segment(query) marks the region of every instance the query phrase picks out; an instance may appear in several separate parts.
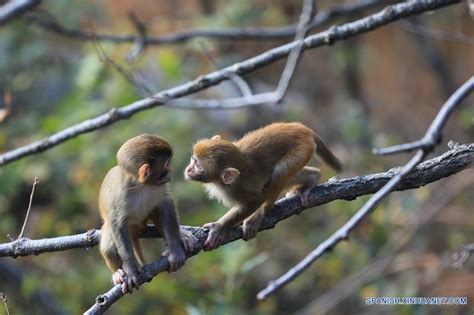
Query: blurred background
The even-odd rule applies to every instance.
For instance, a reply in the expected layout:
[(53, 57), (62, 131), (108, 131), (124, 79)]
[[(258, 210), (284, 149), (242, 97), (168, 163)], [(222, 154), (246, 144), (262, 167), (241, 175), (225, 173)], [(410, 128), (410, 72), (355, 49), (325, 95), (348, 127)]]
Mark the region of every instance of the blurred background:
[[(370, 149), (415, 140), (422, 136), (439, 109), (452, 92), (474, 73), (474, 23), (464, 2), (395, 23), (335, 44), (305, 52), (281, 106), (266, 105), (229, 111), (207, 110), (186, 110), (169, 107), (151, 109), (95, 132), (83, 135), (38, 155), (28, 157), (0, 168), (0, 241), (9, 242), (7, 235), (16, 238), (21, 230), (34, 178), (39, 178), (25, 236), (34, 239), (81, 233), (101, 225), (97, 205), (98, 188), (104, 175), (115, 163), (115, 152), (125, 140), (142, 133), (153, 133), (165, 137), (174, 147), (172, 190), (184, 224), (198, 226), (216, 219), (226, 211), (217, 201), (209, 201), (200, 184), (184, 182), (182, 174), (190, 156), (192, 144), (198, 139), (218, 134), (229, 139), (236, 139), (248, 131), (275, 121), (300, 121), (317, 131), (346, 165), (342, 178), (383, 171), (406, 162), (411, 156), (377, 157)], [(234, 242), (215, 251), (202, 253), (186, 262), (185, 267), (173, 274), (161, 274), (134, 294), (121, 299), (109, 310), (109, 314), (374, 314), (471, 314), (474, 307), (474, 259), (469, 260), (460, 271), (452, 268), (452, 256), (460, 246), (474, 242), (474, 174), (472, 169), (415, 190), (391, 194), (363, 224), (354, 231), (349, 242), (344, 242), (319, 260), (302, 276), (267, 301), (259, 302), (255, 296), (269, 281), (281, 275), (342, 225), (369, 197), (332, 202), (286, 220), (249, 242)], [(34, 16), (54, 18), (67, 28), (102, 34), (137, 34), (128, 16), (131, 11), (146, 25), (149, 37), (196, 28), (251, 27), (274, 27), (297, 23), (302, 1), (277, 0), (229, 1), (217, 0), (167, 1), (117, 0), (113, 1), (46, 1), (28, 14), (0, 28), (0, 91), (7, 114), (0, 123), (0, 151), (7, 151), (40, 139), (74, 124), (145, 97), (137, 87), (100, 58), (91, 41), (75, 39), (46, 30), (35, 23)], [(64, 251), (20, 258), (0, 258), (0, 292), (7, 294), (10, 314), (76, 314), (90, 308), (96, 296), (111, 288), (110, 273), (96, 248)], [(291, 38), (262, 40), (221, 40), (198, 38), (180, 44), (149, 46), (134, 63), (125, 61), (133, 43), (100, 43), (109, 58), (131, 73), (138, 74), (153, 92), (167, 89), (288, 42)], [(365, 298), (371, 296), (461, 296), (470, 298), (468, 306), (365, 306)], [(464, 143), (474, 142), (474, 99), (472, 95), (449, 121), (442, 143), (434, 154), (446, 151), (448, 140)], [(243, 77), (255, 92), (271, 91), (278, 83), (285, 61), (280, 61)], [(199, 98), (228, 98), (240, 95), (233, 83), (225, 82), (199, 94)], [(157, 259), (164, 248), (162, 240), (144, 240), (147, 262)], [(373, 13), (384, 6), (375, 6), (354, 16), (332, 20), (315, 31)], [(357, 1), (317, 1), (320, 12)], [(318, 161), (312, 161), (323, 170), (323, 181), (336, 174)], [(0, 304), (0, 314), (6, 313)]]

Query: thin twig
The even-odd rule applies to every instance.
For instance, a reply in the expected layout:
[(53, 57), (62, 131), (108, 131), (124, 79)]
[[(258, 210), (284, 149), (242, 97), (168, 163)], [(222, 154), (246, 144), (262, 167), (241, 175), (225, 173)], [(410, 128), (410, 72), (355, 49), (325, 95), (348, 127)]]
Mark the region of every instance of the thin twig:
[[(108, 126), (118, 121), (126, 119), (141, 111), (163, 105), (171, 99), (182, 97), (200, 91), (217, 84), (227, 79), (230, 72), (240, 75), (251, 72), (277, 61), (287, 56), (298, 43), (293, 42), (288, 44), (275, 48), (254, 57), (200, 77), (194, 80), (156, 94), (152, 97), (142, 99), (121, 108), (113, 108), (109, 112), (76, 124), (53, 134), (43, 139), (6, 152), (0, 155), (0, 165), (4, 165), (28, 156), (42, 152), (80, 135)], [(349, 23), (334, 27), (326, 31), (309, 36), (304, 41), (303, 50), (331, 44), (375, 29), (400, 19), (423, 12), (430, 11), (460, 2), (460, 0), (432, 0), (416, 1), (411, 1), (390, 6), (379, 12)]]
[[(399, 173), (395, 176), (371, 197), (350, 219), (327, 239), (319, 245), (302, 260), (283, 275), (277, 279), (269, 283), (266, 288), (258, 293), (257, 298), (261, 300), (267, 298), (286, 285), (291, 282), (308, 268), (316, 260), (343, 240), (347, 239), (351, 231), (355, 229), (363, 219), (372, 213), (381, 200), (397, 186), (401, 180), (413, 170), (440, 141), (442, 130), (453, 111), (474, 89), (474, 77), (471, 77), (450, 97), (440, 110), (423, 138), (425, 142), (423, 147), (419, 149), (413, 158), (403, 167)], [(394, 153), (400, 152), (400, 147), (391, 150)], [(407, 150), (404, 146), (402, 150)]]
[(105, 53), (105, 51), (100, 43), (96, 38), (94, 34), (95, 34), (93, 30), (91, 25), (89, 25), (91, 37), (91, 42), (101, 62), (105, 64), (110, 65), (115, 70), (131, 84), (136, 87), (143, 97), (152, 97), (153, 93), (149, 87), (143, 82), (139, 82), (133, 74), (129, 71), (117, 63)]
[(304, 44), (304, 40), (305, 36), (309, 29), (310, 24), (312, 15), (315, 14), (316, 9), (315, 0), (304, 0), (302, 10), (300, 16), (294, 41), (298, 43), (291, 51), (289, 55), (277, 87), (275, 92), (276, 98), (276, 102), (280, 103), (286, 93), (292, 77), (296, 69), (297, 64), (300, 58)]
[(33, 184), (31, 193), (30, 195), (28, 207), (24, 222), (22, 227), (21, 232), (18, 238), (19, 239), (23, 238), (24, 233), (25, 229), (29, 216), (32, 205), (32, 202), (36, 186), (39, 182), (37, 177), (35, 177)]
[[(261, 27), (230, 28), (206, 29), (208, 28), (188, 30), (154, 37), (146, 36), (146, 45), (179, 44), (197, 38), (211, 38), (221, 40), (279, 40), (292, 37), (296, 34), (297, 28), (297, 24), (293, 24), (279, 27)], [(322, 12), (311, 21), (310, 32), (320, 26), (338, 18), (345, 17), (347, 18), (355, 16), (368, 10), (375, 9), (394, 2), (393, 0), (363, 0), (353, 3), (349, 3), (337, 6), (327, 11)], [(73, 29), (61, 24), (49, 14), (45, 15), (39, 15), (29, 16), (30, 21), (47, 31), (55, 33), (59, 35), (80, 40), (90, 40), (90, 34), (79, 29)], [(96, 36), (99, 41), (118, 43), (133, 43), (137, 41), (137, 35), (121, 35), (97, 34)]]
[[(244, 79), (234, 73), (229, 73), (228, 79), (239, 89), (242, 95), (247, 97), (252, 95), (253, 94), (250, 87)], [(217, 69), (219, 68), (211, 53), (203, 41), (199, 41), (199, 43), (208, 58), (215, 68)]]
[(0, 300), (2, 300), (4, 305), (5, 305), (5, 310), (7, 311), (7, 315), (10, 315), (10, 312), (8, 310), (7, 298), (6, 294), (5, 294), (1, 292), (0, 293)]
[(8, 315), (10, 314), (9, 311), (7, 301), (7, 295), (3, 294), (5, 293), (0, 292), (0, 298), (3, 302), (6, 310), (6, 314)]
[[(148, 42), (147, 39), (147, 28), (145, 23), (141, 21), (138, 17), (134, 12), (129, 12), (129, 18), (132, 23), (135, 27), (137, 31), (138, 35), (135, 40), (132, 47), (127, 55), (126, 60), (130, 63), (136, 61), (139, 57), (143, 55), (147, 47)], [(97, 40), (97, 35), (95, 35), (95, 39)]]

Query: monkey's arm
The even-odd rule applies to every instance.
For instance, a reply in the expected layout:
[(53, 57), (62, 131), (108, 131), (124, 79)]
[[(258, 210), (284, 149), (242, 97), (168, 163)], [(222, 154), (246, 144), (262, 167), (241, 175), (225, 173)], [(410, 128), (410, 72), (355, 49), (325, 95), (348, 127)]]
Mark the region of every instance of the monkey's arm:
[(161, 202), (158, 208), (158, 219), (156, 215), (152, 218), (156, 226), (161, 225), (164, 238), (168, 248), (167, 254), (170, 265), (169, 271), (174, 272), (184, 265), (186, 258), (186, 256), (181, 239), (181, 233), (177, 214), (173, 200), (171, 198)]
[(233, 207), (223, 216), (217, 221), (203, 225), (203, 228), (209, 229), (208, 237), (204, 244), (204, 250), (212, 250), (220, 246), (224, 240), (226, 236), (227, 231), (240, 223), (246, 218), (250, 216), (258, 208), (258, 204), (250, 204), (246, 205), (236, 205)]
[(124, 219), (116, 219), (110, 218), (112, 227), (112, 235), (117, 248), (117, 251), (122, 261), (122, 268), (125, 272), (127, 276), (123, 284), (123, 288), (124, 292), (131, 292), (135, 286), (138, 290), (139, 284), (138, 280), (139, 274), (139, 270), (138, 263), (135, 257), (133, 250), (132, 243), (128, 226)]

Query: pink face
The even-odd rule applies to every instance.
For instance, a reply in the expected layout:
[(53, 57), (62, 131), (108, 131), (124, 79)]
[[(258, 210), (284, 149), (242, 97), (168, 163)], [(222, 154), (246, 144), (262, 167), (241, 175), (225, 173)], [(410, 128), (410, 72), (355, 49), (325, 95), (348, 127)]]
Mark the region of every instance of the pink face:
[(185, 179), (190, 180), (199, 181), (203, 181), (203, 172), (201, 164), (199, 160), (194, 156), (192, 156), (189, 164), (186, 168), (184, 173)]

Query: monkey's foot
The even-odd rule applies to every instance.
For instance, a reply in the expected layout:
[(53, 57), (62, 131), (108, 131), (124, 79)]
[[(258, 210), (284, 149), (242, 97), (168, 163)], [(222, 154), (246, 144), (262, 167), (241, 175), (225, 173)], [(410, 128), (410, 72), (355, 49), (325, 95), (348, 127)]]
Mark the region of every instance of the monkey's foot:
[(125, 275), (123, 279), (122, 286), (122, 291), (124, 294), (128, 293), (132, 294), (132, 292), (134, 288), (138, 290), (139, 288), (139, 284), (140, 270), (137, 268), (132, 267), (124, 265), (123, 267)]
[(186, 252), (188, 253), (192, 253), (195, 249), (197, 242), (197, 241), (193, 234), (189, 231), (182, 228), (180, 228), (180, 231), (181, 241)]
[(300, 199), (302, 206), (306, 207), (309, 206), (309, 195), (313, 187), (308, 187), (306, 188), (301, 188), (296, 190), (290, 191), (287, 193), (286, 193), (285, 197), (288, 198), (297, 195)]
[(243, 221), (243, 236), (242, 238), (246, 241), (255, 238), (258, 232), (258, 229), (263, 219), (263, 214), (259, 211), (257, 211)]
[(209, 251), (215, 249), (221, 245), (225, 239), (227, 233), (226, 232), (218, 222), (214, 222), (212, 223), (208, 223), (203, 225), (203, 229), (208, 229), (209, 231), (208, 237), (204, 243), (204, 249), (205, 251)]
[(117, 269), (113, 274), (112, 277), (112, 281), (114, 285), (121, 284), (123, 283), (126, 275), (125, 271), (121, 269)]
[(174, 272), (181, 268), (185, 263), (186, 257), (186, 256), (185, 252), (182, 247), (181, 247), (173, 249), (169, 249), (169, 248), (162, 253), (162, 256), (166, 256), (168, 258), (170, 265), (168, 272)]

